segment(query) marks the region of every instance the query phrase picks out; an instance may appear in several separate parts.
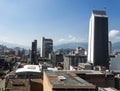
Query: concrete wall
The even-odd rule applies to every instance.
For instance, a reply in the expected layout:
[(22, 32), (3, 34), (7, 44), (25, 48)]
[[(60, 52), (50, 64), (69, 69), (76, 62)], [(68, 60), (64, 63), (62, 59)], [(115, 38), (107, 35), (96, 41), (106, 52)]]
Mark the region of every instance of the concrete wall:
[(44, 73), (43, 85), (43, 91), (52, 91), (52, 85), (51, 85), (47, 76), (45, 72)]

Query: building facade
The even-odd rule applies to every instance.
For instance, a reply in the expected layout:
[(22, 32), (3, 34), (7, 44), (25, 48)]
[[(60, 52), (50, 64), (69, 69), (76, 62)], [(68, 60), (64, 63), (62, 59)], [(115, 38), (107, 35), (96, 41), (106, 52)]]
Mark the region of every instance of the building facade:
[(90, 19), (89, 32), (89, 39), (88, 54), (88, 62), (92, 63), (96, 66), (97, 65), (106, 67), (108, 70), (109, 66), (108, 51), (108, 16), (107, 16), (105, 11), (95, 10), (94, 9), (92, 15)]
[(48, 58), (49, 56), (49, 52), (50, 54), (53, 50), (53, 40), (51, 39), (47, 39), (43, 37), (42, 39), (42, 43), (40, 44), (42, 44), (41, 49), (41, 57), (43, 57)]

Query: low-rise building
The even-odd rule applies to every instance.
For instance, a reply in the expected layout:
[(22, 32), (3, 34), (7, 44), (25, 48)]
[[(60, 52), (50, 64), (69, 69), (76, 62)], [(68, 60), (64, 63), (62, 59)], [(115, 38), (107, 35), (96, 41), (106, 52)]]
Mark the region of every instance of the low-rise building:
[(11, 72), (10, 73), (6, 78), (5, 87), (6, 87), (6, 91), (43, 91), (43, 82), (42, 78), (43, 80), (42, 76), (43, 78), (42, 74), (41, 69), (39, 65), (26, 65), (22, 68), (20, 68), (15, 71)]
[(119, 90), (120, 90), (120, 74), (119, 74), (115, 76), (115, 88)]
[(44, 91), (97, 91), (96, 89), (96, 85), (94, 85), (91, 83), (90, 83), (79, 77), (75, 74), (69, 71), (54, 71), (46, 70), (44, 73), (44, 77), (43, 81), (44, 87), (43, 85)]

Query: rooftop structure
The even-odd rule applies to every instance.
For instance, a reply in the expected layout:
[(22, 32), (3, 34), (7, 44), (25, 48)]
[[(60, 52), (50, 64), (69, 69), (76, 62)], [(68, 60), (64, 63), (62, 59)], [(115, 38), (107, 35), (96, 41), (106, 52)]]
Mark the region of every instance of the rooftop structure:
[[(22, 78), (26, 79), (29, 78), (27, 79), (31, 78), (29, 79), (38, 78), (42, 78), (42, 71), (41, 73), (42, 68), (38, 65), (26, 65), (22, 68), (20, 68), (15, 71), (15, 73), (12, 73), (14, 78), (14, 74), (15, 74), (15, 78)], [(11, 75), (10, 76), (12, 77)]]
[(16, 73), (25, 72), (39, 72), (37, 73), (41, 72), (40, 69), (39, 65), (26, 65), (22, 68), (20, 68), (16, 70)]
[(100, 16), (103, 17), (103, 16), (107, 17), (106, 11), (98, 10), (93, 10), (93, 14), (96, 16)]

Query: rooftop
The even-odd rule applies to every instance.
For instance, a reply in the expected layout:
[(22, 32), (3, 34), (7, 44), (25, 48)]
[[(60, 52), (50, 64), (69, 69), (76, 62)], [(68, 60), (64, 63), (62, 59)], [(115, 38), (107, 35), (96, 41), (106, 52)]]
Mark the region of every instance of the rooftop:
[(107, 16), (106, 11), (100, 10), (93, 10), (93, 14), (96, 16), (101, 16), (104, 17), (102, 16), (106, 17)]
[(28, 79), (9, 79), (7, 87), (7, 89), (14, 90), (25, 91), (29, 91), (30, 88), (29, 81)]
[(95, 89), (96, 87), (96, 86), (84, 80), (73, 73), (69, 71), (52, 71), (48, 70), (50, 71), (46, 70), (45, 73), (46, 73), (48, 78), (50, 82), (53, 86), (53, 88), (67, 88), (65, 87), (70, 88), (88, 88)]
[(79, 70), (81, 71), (77, 71), (74, 73), (80, 74), (84, 73), (84, 74), (88, 75), (86, 74), (92, 75), (96, 75), (94, 74), (98, 75), (99, 74), (100, 75), (105, 74), (100, 71), (90, 70)]

